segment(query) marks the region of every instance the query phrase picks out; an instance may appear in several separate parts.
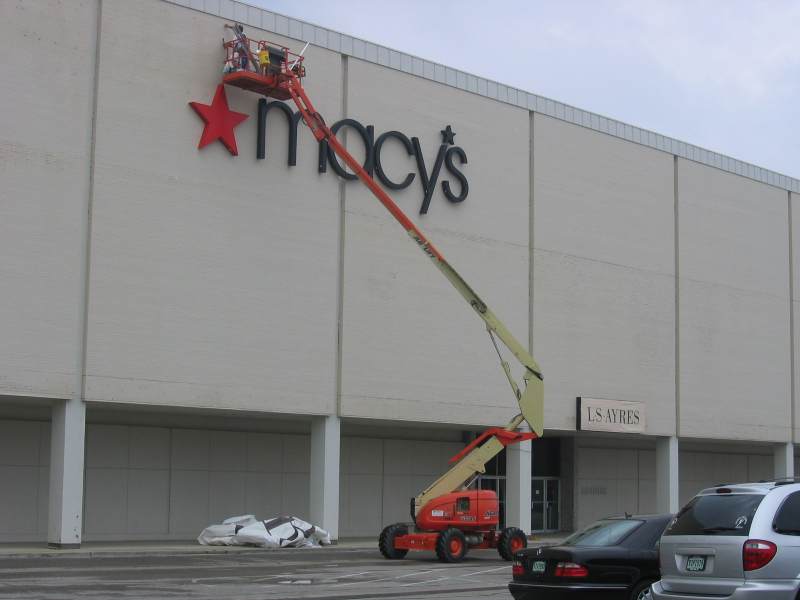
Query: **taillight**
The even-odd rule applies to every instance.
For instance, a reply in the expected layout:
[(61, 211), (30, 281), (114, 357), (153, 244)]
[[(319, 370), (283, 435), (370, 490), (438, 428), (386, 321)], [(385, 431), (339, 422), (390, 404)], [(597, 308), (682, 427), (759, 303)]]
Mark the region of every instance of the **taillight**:
[(559, 562), (555, 569), (554, 576), (559, 577), (580, 578), (588, 576), (588, 569), (584, 566), (571, 562)]
[(743, 548), (743, 567), (744, 571), (751, 571), (759, 569), (765, 566), (773, 559), (777, 552), (777, 547), (774, 543), (763, 540), (752, 539), (745, 542)]
[(523, 575), (524, 573), (524, 567), (521, 561), (515, 560), (512, 565), (512, 575), (516, 576), (519, 575)]

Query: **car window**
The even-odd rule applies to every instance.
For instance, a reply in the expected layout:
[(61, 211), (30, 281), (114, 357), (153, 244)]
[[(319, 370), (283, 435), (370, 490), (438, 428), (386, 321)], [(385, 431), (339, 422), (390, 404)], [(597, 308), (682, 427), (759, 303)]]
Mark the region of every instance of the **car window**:
[(763, 494), (738, 494), (722, 493), (718, 494), (698, 496), (692, 499), (678, 514), (673, 522), (666, 530), (665, 535), (714, 535), (745, 536), (749, 534), (752, 519), (759, 505), (764, 498)]
[(656, 550), (660, 549), (660, 543), (661, 537), (664, 532), (669, 524), (670, 524), (671, 520), (667, 520), (660, 524), (656, 529), (655, 538), (652, 544), (652, 548)]
[(800, 535), (800, 492), (795, 492), (788, 496), (781, 505), (776, 515), (773, 525), (773, 529), (779, 533), (793, 535)]
[(562, 545), (573, 546), (612, 546), (617, 544), (621, 541), (637, 528), (642, 525), (643, 521), (630, 519), (605, 519), (597, 522), (574, 534), (565, 540)]

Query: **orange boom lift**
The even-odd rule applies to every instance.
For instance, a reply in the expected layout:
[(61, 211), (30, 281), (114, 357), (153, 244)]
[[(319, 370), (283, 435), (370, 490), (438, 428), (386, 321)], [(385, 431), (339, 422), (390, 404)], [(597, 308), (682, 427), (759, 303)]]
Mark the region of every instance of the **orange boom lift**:
[[(224, 43), (226, 54), (223, 83), (280, 100), (292, 100), (317, 141), (325, 141), (332, 150), (361, 180), (482, 319), (500, 358), (501, 365), (520, 407), (520, 412), (505, 427), (486, 430), (452, 459), (453, 467), (411, 501), (412, 524), (399, 523), (386, 526), (379, 538), (379, 550), (388, 559), (402, 559), (409, 550), (434, 550), (443, 562), (457, 562), (463, 559), (469, 548), (497, 548), (503, 558), (510, 560), (515, 552), (527, 546), (527, 536), (519, 529), (511, 527), (499, 531), (499, 502), (495, 491), (469, 489), (474, 480), (484, 472), (486, 463), (509, 445), (541, 436), (543, 428), (543, 381), (541, 371), (533, 358), (430, 241), (337, 139), (313, 105), (302, 85), (302, 78), (306, 75), (303, 53), (295, 54), (285, 47), (265, 41), (247, 39), (239, 25), (225, 25), (234, 31), (235, 39)], [(523, 367), (523, 387), (519, 386), (512, 375), (510, 366), (500, 355), (497, 339), (508, 348)], [(255, 60), (265, 52), (269, 55), (268, 67)], [(516, 431), (526, 421), (532, 431)], [(248, 61), (240, 60), (243, 53)]]

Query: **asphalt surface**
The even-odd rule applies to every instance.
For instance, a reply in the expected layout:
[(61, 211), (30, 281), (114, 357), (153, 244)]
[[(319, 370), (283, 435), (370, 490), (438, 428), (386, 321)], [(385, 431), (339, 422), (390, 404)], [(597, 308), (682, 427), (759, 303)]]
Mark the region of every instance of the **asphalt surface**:
[(506, 586), (511, 577), (511, 564), (500, 559), (495, 551), (472, 551), (462, 563), (454, 565), (439, 563), (432, 553), (412, 553), (402, 561), (387, 561), (376, 550), (329, 548), (246, 552), (233, 554), (169, 555), (114, 557), (73, 556), (32, 558), (0, 558), (0, 599), (28, 600), (119, 599), (171, 599), (180, 598), (226, 600), (249, 599), (269, 600), (304, 598), (320, 600), (360, 600), (390, 598), (409, 600), (426, 598), (435, 600), (510, 599)]

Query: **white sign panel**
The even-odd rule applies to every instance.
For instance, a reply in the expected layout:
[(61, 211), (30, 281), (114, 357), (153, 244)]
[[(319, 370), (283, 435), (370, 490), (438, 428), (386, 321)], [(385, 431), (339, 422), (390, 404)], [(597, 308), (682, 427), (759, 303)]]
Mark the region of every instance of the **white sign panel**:
[(577, 430), (634, 433), (644, 433), (646, 428), (645, 404), (639, 402), (577, 397)]

